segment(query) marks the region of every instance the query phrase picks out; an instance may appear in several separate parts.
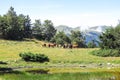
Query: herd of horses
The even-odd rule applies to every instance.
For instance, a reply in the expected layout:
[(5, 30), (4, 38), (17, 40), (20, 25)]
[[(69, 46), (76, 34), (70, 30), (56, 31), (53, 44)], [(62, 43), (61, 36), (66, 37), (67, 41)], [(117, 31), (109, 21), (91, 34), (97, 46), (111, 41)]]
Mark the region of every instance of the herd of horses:
[(70, 49), (74, 48), (78, 48), (78, 45), (69, 44), (59, 45), (61, 44), (51, 43), (47, 44), (45, 43), (41, 46), (43, 47), (47, 47), (51, 48), (49, 47), (55, 48), (53, 47), (64, 48), (70, 48)]

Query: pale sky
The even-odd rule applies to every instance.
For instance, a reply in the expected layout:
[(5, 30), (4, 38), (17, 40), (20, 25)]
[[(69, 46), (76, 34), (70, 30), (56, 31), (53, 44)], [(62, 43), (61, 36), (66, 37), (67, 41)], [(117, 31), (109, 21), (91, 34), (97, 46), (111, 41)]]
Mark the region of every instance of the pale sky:
[(18, 15), (19, 14), (21, 13), (25, 15), (29, 15), (33, 23), (35, 19), (39, 19), (43, 22), (46, 19), (52, 20), (55, 26), (62, 25), (67, 25), (71, 27), (83, 26), (81, 27), (84, 28), (85, 26), (89, 26), (106, 25), (111, 25), (115, 26), (118, 22), (118, 19), (120, 19), (120, 0), (0, 0), (0, 15), (6, 14), (6, 13), (10, 7), (10, 6), (14, 7), (14, 8)]

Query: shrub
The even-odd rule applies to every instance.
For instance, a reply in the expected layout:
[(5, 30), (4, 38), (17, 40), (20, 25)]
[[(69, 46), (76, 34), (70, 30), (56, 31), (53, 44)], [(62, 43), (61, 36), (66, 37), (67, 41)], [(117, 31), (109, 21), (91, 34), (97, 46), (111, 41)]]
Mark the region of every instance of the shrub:
[(91, 54), (98, 56), (105, 57), (119, 57), (120, 55), (120, 51), (116, 49), (99, 49), (101, 50), (96, 50), (91, 52)]
[(34, 60), (35, 56), (35, 55), (30, 52), (26, 53), (20, 53), (19, 56), (22, 57), (23, 60), (28, 61), (34, 61), (35, 59)]
[(20, 53), (19, 55), (22, 59), (26, 61), (37, 62), (41, 62), (41, 63), (45, 62), (49, 62), (49, 59), (46, 55), (42, 54), (34, 54), (30, 52), (26, 52), (28, 53)]
[(45, 62), (45, 61), (49, 62), (49, 58), (43, 54), (36, 54), (35, 57), (35, 61), (40, 62)]
[(0, 64), (7, 64), (7, 62), (0, 61)]

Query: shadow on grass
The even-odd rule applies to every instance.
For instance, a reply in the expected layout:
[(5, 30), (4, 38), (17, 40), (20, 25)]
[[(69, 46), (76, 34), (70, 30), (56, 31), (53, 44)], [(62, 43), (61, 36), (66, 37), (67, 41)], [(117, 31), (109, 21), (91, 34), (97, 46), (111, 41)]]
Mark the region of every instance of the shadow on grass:
[(2, 64), (6, 65), (8, 63), (6, 62), (0, 61), (0, 64)]
[(37, 70), (27, 70), (26, 72), (34, 74), (48, 74), (49, 70), (39, 69), (35, 69)]
[(15, 71), (11, 68), (7, 68), (4, 67), (0, 68), (0, 75), (9, 74), (23, 74), (23, 73), (19, 71)]
[(48, 70), (44, 69), (33, 69), (22, 71), (13, 70), (12, 68), (1, 67), (0, 70), (0, 75), (9, 74), (22, 74), (26, 73), (35, 74), (48, 74), (49, 70), (47, 69)]

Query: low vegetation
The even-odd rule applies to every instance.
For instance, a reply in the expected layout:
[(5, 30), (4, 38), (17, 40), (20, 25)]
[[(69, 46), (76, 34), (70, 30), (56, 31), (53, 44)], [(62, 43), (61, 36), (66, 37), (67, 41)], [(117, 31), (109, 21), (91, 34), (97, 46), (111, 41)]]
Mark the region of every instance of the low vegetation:
[(46, 55), (42, 54), (34, 54), (30, 52), (26, 52), (28, 53), (20, 53), (19, 55), (22, 59), (26, 61), (39, 62), (43, 63), (44, 62), (49, 62), (49, 59)]
[(96, 50), (91, 52), (91, 54), (98, 56), (105, 57), (119, 57), (120, 55), (120, 51), (119, 50), (109, 49), (99, 49), (101, 50)]

